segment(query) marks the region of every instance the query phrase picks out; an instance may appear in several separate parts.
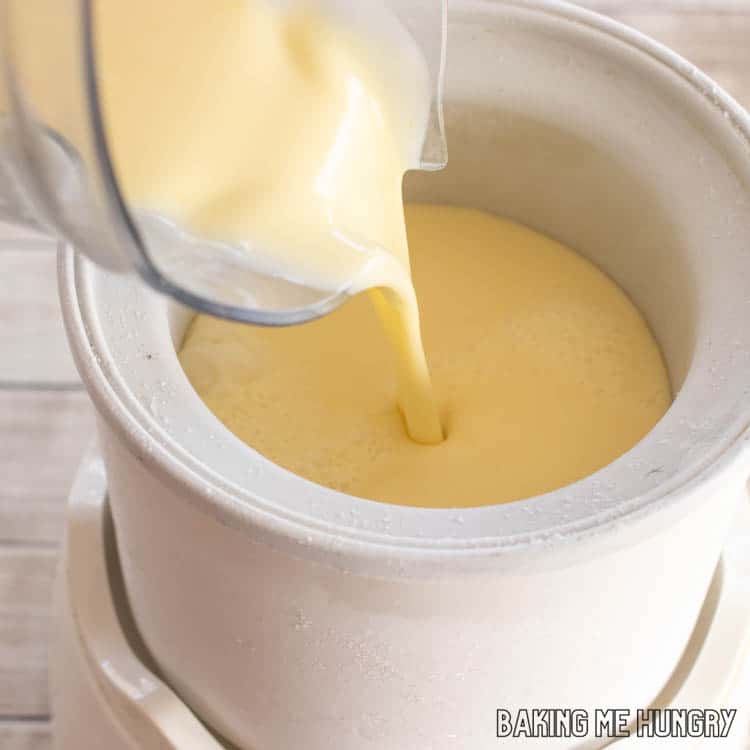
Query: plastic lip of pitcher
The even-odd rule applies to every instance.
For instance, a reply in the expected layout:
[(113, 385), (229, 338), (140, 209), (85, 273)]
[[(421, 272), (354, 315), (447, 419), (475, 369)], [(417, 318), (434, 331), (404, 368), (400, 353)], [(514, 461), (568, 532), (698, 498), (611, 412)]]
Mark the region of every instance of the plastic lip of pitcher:
[[(117, 271), (135, 270), (149, 286), (203, 313), (255, 324), (281, 326), (306, 322), (330, 312), (349, 298), (349, 292), (317, 290), (253, 268), (251, 259), (242, 247), (192, 237), (165, 218), (131, 211), (120, 189), (108, 148), (97, 83), (92, 0), (36, 0), (34, 7), (42, 5), (43, 23), (53, 23), (58, 47), (46, 70), (60, 92), (65, 91), (65, 123), (47, 123), (37, 114), (43, 108), (35, 106), (33, 85), (25, 85), (30, 54), (44, 62), (45, 49), (29, 30), (35, 27), (18, 23), (30, 6), (23, 7), (27, 0), (0, 0), (0, 49), (3, 79), (0, 83), (0, 219), (40, 227), (63, 238), (96, 264)], [(428, 67), (432, 90), (431, 109), (418, 167), (425, 170), (441, 169), (448, 162), (442, 110), (447, 24), (447, 0), (389, 0), (388, 7), (417, 42)], [(382, 6), (382, 0), (359, 0), (365, 12), (371, 2)]]

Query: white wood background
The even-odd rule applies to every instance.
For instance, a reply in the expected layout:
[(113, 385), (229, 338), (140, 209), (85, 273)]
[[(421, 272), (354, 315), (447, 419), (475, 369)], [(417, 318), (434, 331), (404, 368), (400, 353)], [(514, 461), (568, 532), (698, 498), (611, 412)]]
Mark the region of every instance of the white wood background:
[[(76, 464), (94, 429), (90, 407), (66, 349), (56, 300), (54, 248), (50, 245), (40, 248), (9, 228), (0, 226), (0, 473), (0, 703), (0, 750), (48, 750), (51, 746), (46, 672), (51, 584), (63, 525), (65, 499)], [(610, 15), (659, 39), (705, 70), (741, 102), (750, 107), (750, 0), (589, 0), (580, 4)]]

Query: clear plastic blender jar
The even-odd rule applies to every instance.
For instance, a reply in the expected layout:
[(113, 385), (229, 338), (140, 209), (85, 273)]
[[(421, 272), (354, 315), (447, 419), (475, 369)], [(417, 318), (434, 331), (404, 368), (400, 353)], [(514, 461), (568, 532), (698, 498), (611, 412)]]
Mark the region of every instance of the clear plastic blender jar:
[[(243, 248), (192, 236), (170, 221), (144, 217), (126, 201), (113, 165), (100, 103), (95, 40), (96, 0), (0, 0), (0, 56), (3, 66), (0, 82), (0, 220), (22, 223), (59, 236), (97, 264), (116, 271), (135, 271), (147, 284), (200, 311), (257, 324), (286, 325), (313, 319), (337, 307), (348, 295), (347, 290), (319, 290), (259, 271)], [(442, 78), (445, 44), (446, 0), (393, 0), (388, 7), (417, 42), (427, 64), (432, 81), (433, 99), (419, 169), (442, 168), (447, 160), (441, 113)], [(372, 0), (358, 0), (355, 13), (382, 12), (383, 4)], [(49, 97), (58, 97), (55, 119), (46, 115)], [(332, 7), (342, 0), (326, 0)]]

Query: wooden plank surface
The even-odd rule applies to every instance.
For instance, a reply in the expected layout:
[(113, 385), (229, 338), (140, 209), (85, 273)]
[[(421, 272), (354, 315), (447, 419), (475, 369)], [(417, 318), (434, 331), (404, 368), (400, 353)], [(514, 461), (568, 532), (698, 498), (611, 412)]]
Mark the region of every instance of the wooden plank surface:
[(62, 536), (66, 496), (76, 467), (85, 448), (94, 437), (93, 409), (85, 392), (47, 391), (13, 391), (0, 389), (0, 435), (4, 436), (0, 456), (0, 476), (4, 477), (0, 491), (0, 543), (57, 543)]
[(58, 300), (56, 277), (56, 256), (53, 243), (25, 238), (17, 241), (0, 241), (0, 339), (3, 354), (0, 358), (0, 387), (7, 385), (15, 386), (32, 384), (57, 386), (77, 383), (79, 379), (65, 340)]
[[(47, 646), (50, 627), (49, 601), (56, 557), (55, 544), (61, 537), (65, 499), (77, 461), (94, 427), (85, 394), (65, 389), (81, 388), (65, 344), (56, 301), (54, 252), (40, 249), (38, 240), (28, 233), (8, 244), (8, 240), (19, 233), (0, 226), (0, 473), (5, 482), (0, 494), (0, 750), (51, 750), (46, 672)], [(584, 0), (580, 5), (608, 14), (670, 46), (706, 72), (744, 105), (750, 105), (750, 0)]]
[(51, 592), (57, 556), (56, 550), (15, 547), (0, 547), (0, 716), (7, 716), (15, 719), (48, 717), (49, 705), (47, 686), (47, 666)]
[(74, 471), (86, 445), (93, 437), (93, 414), (67, 348), (57, 298), (55, 246), (23, 232), (18, 240), (14, 231), (3, 227), (0, 236), (0, 434), (0, 476), (4, 477), (0, 497), (0, 750), (51, 750), (47, 675), (51, 588), (63, 526), (65, 501)]
[(0, 724), (0, 750), (52, 750), (52, 740), (49, 721), (12, 721)]

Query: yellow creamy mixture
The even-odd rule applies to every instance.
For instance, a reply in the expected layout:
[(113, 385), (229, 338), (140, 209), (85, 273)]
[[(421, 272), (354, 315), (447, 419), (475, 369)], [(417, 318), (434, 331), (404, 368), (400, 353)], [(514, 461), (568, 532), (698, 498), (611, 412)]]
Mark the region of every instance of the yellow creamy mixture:
[[(374, 0), (358, 3), (293, 0), (127, 0), (95, 0), (93, 6), (96, 70), (106, 133), (116, 175), (130, 208), (168, 218), (197, 237), (250, 246), (255, 267), (322, 290), (369, 291), (394, 348), (400, 403), (412, 438), (423, 443), (440, 442), (442, 434), (421, 342), (417, 301), (411, 284), (401, 194), (403, 172), (418, 164), (431, 102), (428, 69), (414, 40), (382, 4)], [(54, 0), (8, 0), (9, 36), (35, 40), (23, 48), (24, 91), (33, 93), (37, 118), (74, 145), (86, 141), (80, 137), (81, 118), (71, 105), (71, 92), (56, 83), (55, 59), (70, 56), (63, 35), (73, 33), (69, 4)], [(43, 57), (32, 52), (37, 45), (46, 48)]]
[[(293, 329), (261, 329), (200, 317), (193, 324), (179, 357), (200, 396), (231, 431), (278, 464), (314, 481), (366, 498), (424, 506), (470, 506), (503, 502), (544, 492), (586, 476), (628, 450), (654, 425), (670, 404), (670, 389), (660, 352), (642, 317), (619, 288), (585, 260), (560, 245), (526, 229), (475, 211), (444, 206), (407, 206), (408, 248), (401, 193), (402, 174), (417, 164), (430, 106), (428, 74), (416, 44), (381, 4), (335, 4), (336, 11), (322, 12), (318, 4), (273, 0), (182, 0), (175, 2), (97, 0), (94, 4), (97, 68), (105, 125), (116, 173), (131, 207), (170, 218), (197, 236), (249, 245), (258, 268), (325, 290), (368, 290), (325, 319)], [(71, 17), (66, 2), (10, 0), (7, 20), (14, 34), (26, 34), (52, 53), (66, 54), (61, 33)], [(78, 119), (71, 114), (67, 92), (55, 86), (54, 54), (23, 60), (25, 90), (41, 92), (39, 118), (75, 144)], [(410, 252), (422, 318), (423, 340), (409, 257)]]
[(200, 236), (241, 243), (250, 240), (257, 253), (259, 267), (325, 289), (376, 290), (369, 292), (393, 346), (401, 406), (411, 438), (422, 443), (439, 443), (442, 433), (420, 337), (418, 308), (410, 277), (400, 186), (405, 170), (417, 164), (430, 104), (428, 73), (414, 41), (377, 2), (353, 6), (354, 15), (324, 13), (318, 5), (264, 0), (182, 0), (179, 5), (142, 0), (125, 3), (101, 2), (97, 5), (99, 69), (102, 97), (117, 173), (132, 204), (171, 217)]
[(518, 225), (476, 210), (444, 206), (406, 205), (409, 246), (422, 319), (425, 348), (446, 433), (446, 441), (434, 446), (417, 445), (404, 432), (389, 364), (393, 355), (366, 298), (358, 297), (333, 314), (312, 324), (281, 330), (255, 328), (200, 316), (193, 322), (179, 356), (188, 377), (208, 406), (232, 432), (275, 462), (318, 483), (362, 497), (406, 505), (452, 507), (494, 504), (543, 493), (584, 477), (626, 452), (653, 427), (671, 403), (670, 387), (660, 350), (639, 312), (615, 283), (584, 259), (558, 243)]

